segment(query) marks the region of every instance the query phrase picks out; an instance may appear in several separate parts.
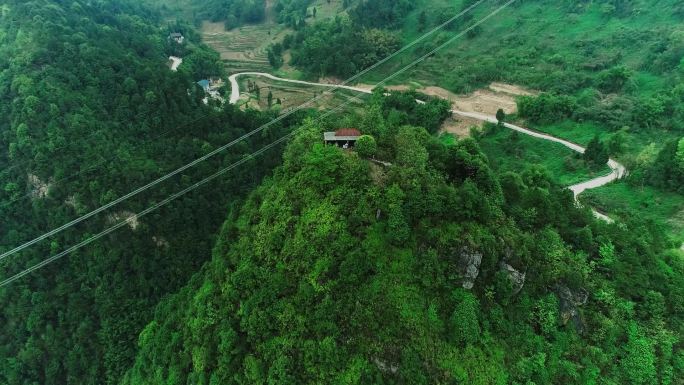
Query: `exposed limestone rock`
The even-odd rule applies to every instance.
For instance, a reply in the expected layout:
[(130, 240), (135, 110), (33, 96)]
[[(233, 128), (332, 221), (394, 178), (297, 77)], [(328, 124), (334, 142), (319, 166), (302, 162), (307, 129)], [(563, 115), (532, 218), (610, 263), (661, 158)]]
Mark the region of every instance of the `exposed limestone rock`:
[(460, 251), (460, 260), (459, 267), (463, 280), (462, 286), (466, 289), (472, 289), (473, 286), (476, 279), (479, 274), (479, 269), (483, 256), (482, 254), (467, 247), (463, 247)]
[(526, 272), (521, 272), (517, 270), (506, 262), (502, 261), (500, 264), (502, 271), (506, 272), (512, 284), (513, 288), (513, 296), (519, 293), (523, 287), (525, 282)]
[(572, 290), (566, 286), (558, 283), (555, 287), (555, 292), (559, 299), (560, 314), (563, 325), (567, 324), (568, 321), (572, 320), (573, 324), (578, 332), (581, 333), (584, 331), (584, 324), (581, 318), (581, 315), (579, 311), (579, 307), (585, 305), (588, 300), (588, 292), (582, 288), (576, 291)]
[(153, 241), (156, 245), (158, 247), (168, 248), (170, 245), (168, 241), (163, 237), (159, 236), (153, 236), (152, 239)]
[(110, 223), (117, 223), (124, 220), (128, 221), (128, 225), (132, 230), (136, 230), (140, 224), (137, 215), (129, 211), (123, 211), (108, 215), (108, 219)]
[(391, 364), (387, 364), (386, 362), (382, 361), (377, 358), (374, 358), (373, 361), (376, 366), (381, 372), (388, 373), (396, 374), (398, 371), (399, 367), (395, 365)]
[(75, 209), (77, 206), (76, 196), (74, 195), (72, 195), (66, 198), (64, 202), (66, 205)]
[(50, 182), (45, 182), (40, 179), (37, 175), (29, 173), (28, 176), (28, 181), (30, 186), (31, 192), (30, 190), (31, 197), (40, 199), (47, 198), (49, 190), (51, 186)]

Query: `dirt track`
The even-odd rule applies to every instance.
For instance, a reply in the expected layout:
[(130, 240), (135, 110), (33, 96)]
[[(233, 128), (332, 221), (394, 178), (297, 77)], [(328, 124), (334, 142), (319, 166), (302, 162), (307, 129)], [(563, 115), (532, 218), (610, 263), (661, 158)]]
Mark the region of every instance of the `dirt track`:
[[(230, 104), (236, 104), (240, 97), (240, 93), (239, 84), (237, 78), (241, 76), (260, 76), (275, 80), (286, 82), (337, 89), (345, 89), (365, 93), (371, 93), (372, 88), (364, 85), (358, 86), (350, 86), (339, 84), (320, 83), (310, 82), (280, 78), (270, 74), (257, 72), (247, 72), (230, 75), (229, 79), (231, 84), (231, 89)], [(600, 187), (621, 178), (626, 175), (627, 171), (623, 165), (610, 158), (608, 165), (611, 169), (611, 173), (607, 175), (589, 180), (569, 187), (573, 192), (576, 199), (583, 191)], [(546, 134), (508, 123), (504, 123), (505, 127), (533, 137), (561, 144), (579, 153), (584, 153), (585, 148), (575, 143)], [(494, 110), (494, 115), (478, 111), (473, 111), (474, 105), (465, 103), (462, 107), (467, 106), (471, 107), (471, 111), (456, 109), (455, 107), (451, 112), (461, 117), (493, 123), (497, 123)], [(437, 87), (431, 87), (433, 95), (443, 97), (450, 99), (451, 93), (440, 95), (444, 90)], [(613, 222), (609, 217), (594, 210), (594, 215), (598, 218), (609, 222)], [(418, 104), (424, 102), (417, 100)], [(498, 89), (502, 89), (500, 83)], [(510, 89), (511, 86), (504, 85)]]

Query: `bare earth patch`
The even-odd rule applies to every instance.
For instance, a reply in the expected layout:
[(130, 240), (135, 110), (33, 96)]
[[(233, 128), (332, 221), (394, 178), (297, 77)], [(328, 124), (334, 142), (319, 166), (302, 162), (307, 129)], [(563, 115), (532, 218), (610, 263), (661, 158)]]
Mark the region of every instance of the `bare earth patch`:
[(510, 84), (494, 82), (489, 85), (489, 89), (495, 92), (504, 93), (519, 96), (530, 96), (537, 95), (540, 93), (537, 91), (528, 90), (520, 86)]
[[(499, 108), (503, 109), (508, 114), (517, 112), (516, 98), (519, 96), (526, 96), (538, 94), (536, 91), (532, 91), (516, 85), (501, 83), (492, 83), (487, 88), (478, 90), (470, 94), (464, 95), (459, 95), (440, 87), (434, 86), (415, 88), (418, 92), (428, 95), (438, 97), (450, 101), (454, 109), (467, 112), (478, 112), (494, 116)], [(387, 90), (405, 91), (413, 89), (406, 85), (387, 86)], [(358, 84), (357, 87), (370, 90), (374, 86), (367, 84)]]
[(470, 136), (470, 130), (472, 127), (476, 127), (480, 126), (481, 122), (475, 119), (468, 118), (464, 117), (459, 117), (453, 116), (445, 120), (445, 121), (440, 129), (440, 132), (444, 132), (452, 134), (460, 139), (465, 138)]
[(451, 101), (454, 109), (467, 112), (476, 112), (491, 115), (495, 115), (498, 109), (502, 109), (508, 114), (517, 112), (516, 97), (526, 95), (534, 95), (531, 91), (525, 90), (518, 86), (499, 83), (493, 83), (487, 88), (478, 90), (468, 95), (461, 95), (455, 94), (443, 88), (434, 86), (427, 87), (417, 90), (427, 95), (436, 96)]
[(133, 230), (137, 229), (140, 223), (138, 218), (136, 214), (132, 212), (128, 211), (121, 211), (116, 213), (110, 214), (107, 218), (109, 223), (118, 223), (125, 220), (127, 221), (127, 225)]
[[(478, 90), (470, 94), (464, 95), (459, 95), (440, 87), (433, 86), (414, 88), (417, 91), (424, 94), (441, 98), (451, 102), (453, 109), (466, 112), (476, 112), (494, 116), (500, 107), (508, 114), (517, 112), (516, 98), (519, 96), (526, 96), (538, 94), (538, 92), (526, 89), (520, 86), (503, 83), (492, 83), (487, 88)], [(460, 117), (453, 117), (446, 120), (440, 131), (453, 134), (460, 138), (469, 136), (471, 126), (478, 126), (482, 123), (475, 119)], [(387, 90), (405, 91), (413, 89), (407, 85), (387, 86)], [(357, 87), (370, 90), (374, 86), (367, 84), (358, 84)]]
[(31, 188), (31, 192), (30, 193), (33, 198), (42, 199), (47, 197), (49, 190), (51, 186), (51, 182), (47, 182), (43, 181), (36, 175), (28, 173), (28, 178), (29, 184)]

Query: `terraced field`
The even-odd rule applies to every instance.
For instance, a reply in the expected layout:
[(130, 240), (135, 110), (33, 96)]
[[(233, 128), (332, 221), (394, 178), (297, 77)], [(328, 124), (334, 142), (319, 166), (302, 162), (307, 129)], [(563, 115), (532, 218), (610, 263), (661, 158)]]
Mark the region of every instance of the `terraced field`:
[(247, 71), (270, 71), (271, 67), (267, 58), (267, 46), (277, 38), (283, 27), (273, 24), (264, 24), (244, 26), (225, 32), (223, 23), (214, 23), (205, 21), (202, 25), (202, 37), (204, 42), (219, 52), (221, 59), (225, 63), (228, 74)]
[[(228, 74), (250, 71), (257, 72), (269, 72), (273, 70), (268, 61), (267, 54), (267, 49), (270, 44), (281, 40), (290, 30), (276, 23), (271, 7), (271, 2), (266, 2), (267, 12), (267, 21), (261, 24), (247, 25), (228, 31), (224, 30), (224, 23), (204, 21), (201, 28), (202, 38), (204, 42), (220, 53), (221, 59), (225, 63)], [(342, 0), (316, 0), (309, 9), (310, 16), (314, 6), (317, 10), (317, 18), (309, 17), (306, 22), (310, 23), (334, 17), (343, 13)]]
[[(257, 77), (247, 77), (239, 80), (241, 90), (246, 90), (242, 94), (240, 104), (259, 110), (265, 110), (269, 108), (267, 96), (270, 90), (273, 96), (273, 107), (284, 109), (284, 110), (298, 106), (323, 93), (327, 90), (323, 88), (295, 84)], [(313, 103), (310, 107), (321, 109), (329, 109), (341, 106), (344, 102), (351, 102), (345, 109), (353, 109), (362, 106), (365, 100), (368, 96), (364, 94), (360, 94), (345, 90), (336, 90), (334, 93), (325, 95)], [(255, 92), (246, 91), (249, 89), (248, 82), (252, 84), (260, 89), (260, 98), (257, 98)], [(279, 98), (282, 105), (275, 104)]]

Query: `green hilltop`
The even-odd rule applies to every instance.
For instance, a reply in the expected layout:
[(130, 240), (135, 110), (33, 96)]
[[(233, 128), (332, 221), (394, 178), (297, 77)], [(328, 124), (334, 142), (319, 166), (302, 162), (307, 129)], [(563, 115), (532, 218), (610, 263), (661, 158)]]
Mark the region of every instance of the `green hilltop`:
[(415, 384), (440, 383), (499, 384), (562, 383), (566, 384), (675, 383), (684, 375), (684, 356), (676, 347), (683, 328), (681, 302), (684, 297), (681, 257), (666, 251), (667, 244), (660, 233), (639, 222), (613, 227), (594, 220), (589, 210), (576, 208), (571, 194), (553, 182), (541, 169), (495, 175), (474, 139), (465, 139), (447, 146), (422, 128), (386, 119), (401, 112), (393, 102), (375, 100), (356, 122), (377, 144), (377, 151), (358, 153), (322, 143), (322, 132), (335, 127), (315, 121), (306, 122), (284, 153), (283, 163), (224, 224), (210, 262), (178, 293), (161, 302), (154, 318), (139, 335), (139, 355), (122, 384)]
[[(0, 261), (1, 280), (7, 279), (127, 218), (131, 224), (0, 289), (0, 385), (351, 384), (588, 384), (681, 385), (684, 378), (684, 259), (680, 246), (684, 238), (684, 5), (678, 0), (516, 0), (506, 10), (390, 82), (408, 86), (406, 92), (380, 90), (356, 103), (351, 111), (324, 116), (318, 107), (293, 114), (217, 155), (103, 213)], [(229, 70), (271, 70), (284, 78), (334, 80), (352, 75), (477, 2), (473, 0), (102, 0), (0, 0), (0, 254), (104, 205), (260, 127), (289, 107), (248, 78), (258, 110), (207, 100), (197, 81), (227, 77)], [(592, 149), (584, 157), (556, 144), (510, 132), (499, 123), (475, 128), (467, 139), (442, 134), (451, 103), (419, 93), (434, 85), (456, 94), (472, 92), (497, 81), (538, 90), (513, 102), (518, 112), (502, 114), (503, 120), (577, 142)], [(474, 24), (505, 1), (487, 0), (431, 38), (357, 80), (373, 84)], [(605, 173), (608, 155), (630, 170), (626, 179), (582, 194), (579, 205), (565, 186)], [(142, 218), (134, 214), (238, 161), (242, 166)], [(352, 150), (323, 145), (323, 133), (354, 126), (364, 134)], [(249, 154), (298, 129), (291, 142), (252, 159)], [(304, 100), (317, 91), (301, 84), (288, 90)], [(615, 222), (596, 221), (590, 207), (605, 211)], [(170, 56), (183, 59), (176, 71), (169, 67)], [(350, 90), (324, 103), (349, 99)]]

